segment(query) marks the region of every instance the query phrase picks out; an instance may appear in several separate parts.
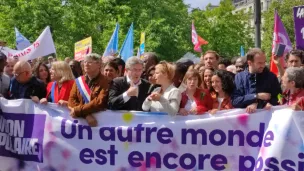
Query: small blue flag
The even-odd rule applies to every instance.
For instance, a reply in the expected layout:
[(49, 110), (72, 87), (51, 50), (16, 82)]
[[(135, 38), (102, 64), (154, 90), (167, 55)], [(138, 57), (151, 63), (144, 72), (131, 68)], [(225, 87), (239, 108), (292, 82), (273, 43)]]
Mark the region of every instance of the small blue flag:
[(103, 57), (112, 56), (117, 53), (118, 49), (118, 41), (119, 25), (117, 22), (115, 29), (109, 42), (104, 52)]
[(244, 47), (242, 45), (241, 48), (240, 53), (241, 57), (244, 57), (245, 55)]
[(17, 50), (22, 50), (30, 46), (31, 46), (31, 44), (29, 40), (21, 34), (17, 28), (15, 26), (16, 41), (16, 46)]
[(120, 55), (123, 60), (126, 61), (127, 61), (128, 58), (133, 56), (133, 40), (134, 42), (133, 33), (133, 23), (132, 23), (127, 34), (127, 36), (124, 42), (120, 51)]

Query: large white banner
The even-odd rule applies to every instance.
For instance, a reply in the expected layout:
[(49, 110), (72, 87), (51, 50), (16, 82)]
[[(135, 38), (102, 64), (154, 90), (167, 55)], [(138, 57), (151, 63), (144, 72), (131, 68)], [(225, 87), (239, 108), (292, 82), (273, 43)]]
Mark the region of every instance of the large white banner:
[(0, 47), (0, 50), (8, 57), (15, 57), (15, 56), (19, 58), (19, 60), (31, 60), (36, 58), (45, 56), (51, 54), (56, 53), (55, 46), (52, 37), (51, 33), (50, 28), (51, 27), (47, 26), (35, 42), (30, 46), (22, 50), (14, 50), (7, 47)]
[(0, 171), (14, 170), (31, 171), (37, 170), (43, 171), (150, 171), (171, 170), (180, 171), (189, 170), (194, 171), (198, 170), (215, 171), (223, 170), (236, 171), (262, 170), (273, 171), (304, 171), (304, 151), (303, 138), (304, 112), (295, 112), (285, 107), (278, 107), (270, 111), (261, 111), (250, 115), (241, 110), (230, 110), (214, 116), (207, 115), (197, 116), (179, 116), (173, 117), (159, 113), (128, 112), (108, 111), (96, 114), (100, 127), (90, 128), (83, 119), (75, 120), (69, 117), (69, 111), (54, 104), (46, 106), (35, 104), (28, 100), (19, 100), (9, 101), (2, 98), (0, 104), (2, 111), (0, 115)]

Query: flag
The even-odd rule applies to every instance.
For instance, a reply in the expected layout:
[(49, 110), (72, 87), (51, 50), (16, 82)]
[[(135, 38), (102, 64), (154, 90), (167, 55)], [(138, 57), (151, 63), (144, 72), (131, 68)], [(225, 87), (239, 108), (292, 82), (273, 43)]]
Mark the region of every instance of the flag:
[(240, 53), (241, 57), (244, 57), (245, 55), (244, 47), (242, 46), (241, 45)]
[(141, 33), (140, 44), (140, 50), (139, 48), (140, 54), (140, 58), (142, 59), (143, 58), (143, 54), (145, 50), (145, 33), (143, 32)]
[(198, 52), (202, 52), (201, 45), (205, 45), (209, 43), (198, 35), (197, 34), (194, 24), (194, 22), (192, 22), (192, 41), (194, 45), (194, 50)]
[(103, 54), (103, 57), (111, 56), (117, 53), (118, 49), (118, 40), (119, 28), (119, 24), (117, 23), (113, 33), (109, 42)]
[(304, 50), (304, 6), (296, 6), (298, 7), (294, 7), (294, 28), (296, 43), (296, 49), (299, 49)]
[(120, 51), (120, 55), (123, 60), (126, 61), (127, 61), (128, 58), (133, 56), (133, 39), (134, 41), (133, 36), (133, 23), (132, 23), (127, 34), (126, 39), (125, 39), (121, 49)]
[(31, 44), (29, 40), (21, 34), (17, 28), (15, 27), (16, 42), (16, 46), (17, 50), (22, 50), (30, 46), (31, 46)]
[[(285, 50), (284, 55), (290, 51), (291, 49), (292, 51), (292, 45), (287, 32), (276, 10), (275, 12), (275, 14), (274, 19), (275, 17), (274, 24), (273, 42), (272, 47), (272, 54), (270, 66), (270, 71), (277, 75), (278, 75), (278, 71), (277, 67), (273, 61), (275, 50), (276, 45), (278, 44), (282, 44), (286, 45), (286, 49)], [(279, 59), (282, 66), (285, 67), (285, 62), (284, 58), (281, 58)]]
[(4, 53), (7, 57), (18, 57), (19, 60), (28, 61), (39, 57), (46, 56), (56, 53), (56, 51), (49, 25), (44, 30), (36, 40), (35, 42), (28, 47), (22, 50), (14, 50), (7, 47), (0, 48), (0, 51)]

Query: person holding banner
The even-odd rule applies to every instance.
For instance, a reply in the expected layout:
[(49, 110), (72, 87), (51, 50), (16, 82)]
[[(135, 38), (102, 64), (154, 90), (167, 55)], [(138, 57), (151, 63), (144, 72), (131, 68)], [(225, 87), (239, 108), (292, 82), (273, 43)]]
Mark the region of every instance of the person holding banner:
[(155, 75), (156, 83), (160, 85), (161, 87), (156, 88), (146, 99), (143, 104), (142, 107), (144, 111), (159, 112), (163, 112), (167, 113), (172, 116), (176, 115), (178, 113), (181, 100), (181, 93), (179, 89), (175, 87), (172, 80), (173, 80), (175, 72), (175, 68), (173, 64), (163, 61), (156, 65)]
[(265, 53), (260, 49), (254, 48), (250, 49), (246, 55), (248, 66), (243, 72), (238, 73), (235, 77), (235, 88), (233, 93), (231, 97), (233, 106), (236, 108), (246, 108), (247, 113), (254, 113), (258, 109), (270, 109), (274, 105), (278, 105), (278, 96), (282, 91), (276, 75), (271, 72), (265, 67), (266, 59)]
[(230, 97), (233, 92), (234, 88), (234, 83), (233, 78), (234, 80), (234, 74), (228, 71), (222, 70), (219, 70), (215, 71), (213, 76), (212, 77), (212, 89), (213, 91), (211, 93), (213, 103), (212, 108), (212, 110), (208, 112), (214, 115), (217, 111), (222, 110), (226, 110), (231, 109), (233, 108)]
[(68, 102), (68, 105), (70, 110), (70, 114), (73, 118), (80, 117), (85, 118), (90, 126), (94, 127), (98, 125), (96, 118), (92, 114), (106, 109), (107, 99), (108, 94), (109, 82), (107, 78), (100, 73), (101, 67), (101, 57), (97, 54), (91, 53), (93, 54), (89, 54), (85, 57), (84, 64), (84, 68), (86, 75), (77, 78), (72, 88)]
[(190, 71), (189, 69), (185, 75), (184, 80), (185, 84), (186, 83), (187, 87), (186, 91), (182, 93), (182, 97), (180, 107), (179, 114), (186, 116), (190, 114), (196, 115), (200, 115), (212, 109), (212, 100), (209, 91), (205, 90), (199, 88), (201, 84), (202, 80), (197, 70), (194, 69), (190, 69)]
[(126, 63), (126, 76), (113, 79), (109, 92), (108, 107), (111, 110), (129, 110), (142, 111), (142, 105), (144, 101), (149, 94), (148, 93), (150, 87), (150, 83), (143, 79), (141, 79), (141, 77), (143, 70), (143, 65), (144, 65), (143, 61), (135, 56), (128, 58), (128, 59)]
[(25, 61), (18, 61), (14, 67), (14, 76), (11, 81), (9, 93), (9, 99), (31, 99), (35, 102), (39, 102), (39, 99), (44, 98), (46, 95), (46, 87), (44, 83), (39, 79), (37, 77), (33, 76), (32, 75), (31, 67), (29, 63)]
[(47, 88), (47, 94), (46, 98), (41, 99), (40, 102), (42, 104), (47, 104), (47, 102), (58, 103), (59, 105), (66, 106), (68, 105), (68, 101), (70, 94), (72, 88), (74, 83), (74, 77), (70, 67), (69, 66), (66, 62), (60, 61), (56, 61), (58, 62), (53, 62), (52, 66), (50, 70), (51, 80), (53, 80), (53, 82), (48, 83)]
[(303, 68), (295, 67), (291, 67), (287, 68), (282, 78), (282, 84), (285, 89), (286, 89), (284, 93), (283, 92), (283, 97), (280, 101), (281, 104), (290, 106), (295, 110), (301, 110), (301, 112), (304, 108), (304, 91), (303, 87), (304, 83), (303, 74), (304, 76), (304, 70)]

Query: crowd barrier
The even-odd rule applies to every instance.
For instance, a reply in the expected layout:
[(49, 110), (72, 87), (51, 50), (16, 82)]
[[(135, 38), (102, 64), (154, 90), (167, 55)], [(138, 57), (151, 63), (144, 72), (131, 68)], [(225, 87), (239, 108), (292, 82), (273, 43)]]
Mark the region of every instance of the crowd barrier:
[(273, 170), (304, 171), (304, 146), (303, 142), (304, 134), (304, 113), (294, 111), (284, 106), (275, 107), (269, 111), (262, 110), (252, 114), (247, 114), (241, 109), (228, 110), (215, 115), (206, 114), (199, 116), (171, 116), (160, 113), (152, 113), (125, 111), (104, 111), (95, 115), (100, 126), (92, 128), (87, 125), (84, 119), (71, 119), (68, 109), (60, 107), (55, 104), (42, 105), (34, 103), (30, 100), (8, 100), (1, 98), (0, 103), (1, 110), (0, 119), (0, 171), (14, 170), (31, 171), (35, 170), (42, 171), (81, 171), (85, 170), (92, 171), (145, 171), (174, 170), (178, 171), (189, 170), (200, 170), (213, 171), (223, 170), (238, 171), (253, 170)]

